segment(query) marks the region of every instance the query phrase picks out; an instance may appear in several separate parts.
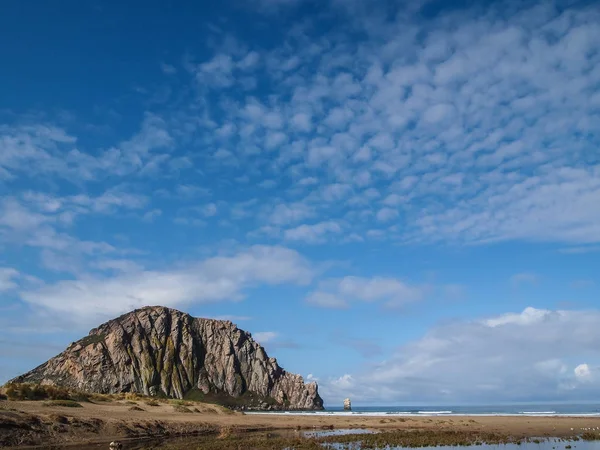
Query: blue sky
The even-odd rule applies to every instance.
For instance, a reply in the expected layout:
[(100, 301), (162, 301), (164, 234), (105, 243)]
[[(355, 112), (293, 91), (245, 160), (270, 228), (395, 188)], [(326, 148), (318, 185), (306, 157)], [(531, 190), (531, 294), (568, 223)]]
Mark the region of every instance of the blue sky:
[(598, 307), (600, 253), (600, 9), (595, 2), (537, 1), (385, 1), (331, 0), (268, 0), (179, 3), (98, 1), (4, 2), (0, 9), (0, 241), (0, 382), (45, 361), (100, 322), (140, 306), (162, 304), (202, 317), (228, 318), (252, 333), (285, 368), (318, 381), (327, 405), (338, 405), (349, 395), (355, 404), (460, 403), (588, 400), (600, 396), (600, 311)]

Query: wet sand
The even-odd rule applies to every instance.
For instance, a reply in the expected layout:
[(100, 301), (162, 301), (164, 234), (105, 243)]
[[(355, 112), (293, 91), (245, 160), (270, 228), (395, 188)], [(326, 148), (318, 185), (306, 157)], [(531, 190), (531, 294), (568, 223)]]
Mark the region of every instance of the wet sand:
[(474, 433), (494, 433), (514, 439), (537, 437), (557, 437), (568, 438), (588, 433), (596, 433), (600, 438), (600, 417), (524, 417), (505, 416), (483, 417), (479, 416), (447, 417), (390, 417), (248, 414), (233, 412), (214, 405), (196, 403), (184, 407), (165, 403), (153, 407), (142, 401), (133, 402), (122, 401), (91, 403), (82, 402), (80, 407), (45, 406), (41, 401), (0, 401), (0, 446), (21, 446), (48, 443), (76, 443), (109, 441), (114, 439), (137, 438), (152, 436), (218, 435), (231, 432), (325, 429), (366, 428), (384, 431), (422, 430), (433, 434), (454, 431)]

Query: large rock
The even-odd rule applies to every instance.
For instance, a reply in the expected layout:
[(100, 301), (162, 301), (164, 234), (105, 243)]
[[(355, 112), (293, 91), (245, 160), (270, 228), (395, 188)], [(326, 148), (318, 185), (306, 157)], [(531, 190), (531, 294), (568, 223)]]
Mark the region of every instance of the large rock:
[(351, 402), (350, 398), (346, 398), (345, 400), (344, 398), (344, 410), (346, 410), (350, 411), (351, 409)]
[(301, 376), (286, 372), (250, 335), (229, 321), (196, 318), (176, 310), (163, 307), (146, 307), (131, 312), (91, 330), (88, 336), (70, 345), (65, 351), (33, 370), (12, 380), (14, 382), (27, 382), (58, 385), (94, 393), (111, 393), (134, 392), (147, 395), (162, 395), (179, 399), (193, 394), (196, 398), (216, 399), (226, 404), (252, 407), (267, 404), (269, 408), (304, 410), (322, 409), (323, 403), (316, 383), (304, 383)]

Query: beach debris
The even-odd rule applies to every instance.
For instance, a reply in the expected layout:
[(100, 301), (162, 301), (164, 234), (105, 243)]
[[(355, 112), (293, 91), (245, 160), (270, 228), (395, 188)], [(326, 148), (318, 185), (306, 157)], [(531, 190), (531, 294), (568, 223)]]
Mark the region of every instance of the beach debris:
[(109, 444), (109, 448), (115, 450), (122, 449), (123, 447), (122, 443), (118, 441), (113, 441)]

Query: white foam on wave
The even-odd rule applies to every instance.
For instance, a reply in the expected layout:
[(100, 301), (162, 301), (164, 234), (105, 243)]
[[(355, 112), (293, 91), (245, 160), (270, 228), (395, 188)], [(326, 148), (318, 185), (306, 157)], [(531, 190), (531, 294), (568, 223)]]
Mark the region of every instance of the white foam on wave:
[(420, 411), (416, 413), (406, 412), (362, 411), (364, 412), (332, 411), (296, 411), (274, 412), (247, 411), (246, 414), (277, 415), (295, 415), (299, 416), (306, 415), (329, 416), (347, 416), (360, 415), (364, 417), (382, 417), (397, 416), (401, 417), (416, 416), (422, 417), (442, 415), (462, 417), (502, 417), (535, 416), (544, 416), (553, 415), (559, 417), (600, 417), (600, 413), (557, 413), (548, 411), (546, 412), (531, 412), (509, 413), (458, 413), (443, 411)]

